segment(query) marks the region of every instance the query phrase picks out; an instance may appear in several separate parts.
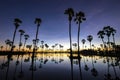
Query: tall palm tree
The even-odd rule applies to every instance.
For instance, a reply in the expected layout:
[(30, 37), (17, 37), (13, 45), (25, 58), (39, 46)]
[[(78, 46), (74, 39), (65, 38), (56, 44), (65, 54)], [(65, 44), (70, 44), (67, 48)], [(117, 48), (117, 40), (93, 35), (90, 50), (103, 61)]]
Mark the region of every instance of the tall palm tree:
[(27, 41), (30, 36), (27, 34), (24, 35), (25, 38), (23, 39), (25, 39), (23, 49), (24, 51), (25, 46)]
[(85, 39), (82, 39), (83, 48), (84, 50), (84, 45), (86, 41)]
[(107, 41), (109, 49), (110, 49), (110, 37), (112, 33), (111, 31), (111, 27), (109, 26), (105, 26), (103, 29), (105, 33), (105, 34), (108, 38), (108, 43)]
[(93, 36), (92, 35), (88, 35), (87, 38), (87, 39), (90, 43), (90, 50), (91, 48), (91, 41), (93, 40)]
[(64, 14), (68, 15), (69, 27), (69, 33), (70, 45), (70, 52), (71, 54), (69, 55), (72, 55), (72, 46), (71, 33), (71, 22), (74, 15), (74, 12), (72, 8), (69, 8), (65, 10)]
[(22, 22), (20, 19), (16, 18), (14, 20), (15, 30), (13, 36), (12, 44), (11, 51), (12, 52), (13, 51), (13, 47), (16, 34), (16, 32), (18, 28)]
[(105, 48), (105, 45), (104, 38), (105, 32), (103, 30), (100, 30), (100, 32), (99, 30), (97, 34), (99, 39), (100, 37), (102, 41)]
[(79, 37), (80, 33), (80, 23), (83, 23), (81, 22), (86, 20), (85, 15), (84, 13), (80, 11), (81, 12), (76, 13), (75, 19), (73, 20), (77, 23), (75, 24), (78, 24), (78, 34), (77, 38), (78, 46), (78, 55), (79, 53), (79, 48), (80, 50), (79, 45), (79, 39), (80, 35)]
[(25, 31), (21, 29), (19, 30), (20, 34), (20, 38), (19, 47), (19, 52), (21, 47), (22, 45), (22, 41), (21, 43), (22, 37), (25, 32)]
[(112, 26), (110, 29), (113, 39), (113, 42), (115, 46), (115, 39), (114, 34), (115, 36), (116, 31)]
[(42, 21), (40, 18), (36, 18), (34, 23), (37, 24), (37, 28), (35, 40), (35, 45), (33, 49), (33, 51), (35, 51), (36, 43), (38, 42), (36, 42), (38, 38), (38, 32), (40, 25)]

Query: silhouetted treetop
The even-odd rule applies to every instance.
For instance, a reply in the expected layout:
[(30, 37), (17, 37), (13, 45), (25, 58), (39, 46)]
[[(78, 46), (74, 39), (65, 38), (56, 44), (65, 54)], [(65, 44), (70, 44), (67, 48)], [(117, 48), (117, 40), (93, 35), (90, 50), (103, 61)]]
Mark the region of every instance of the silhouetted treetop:
[(14, 24), (16, 27), (17, 29), (18, 27), (18, 25), (19, 27), (22, 22), (20, 19), (17, 18), (14, 19)]
[(68, 20), (71, 21), (73, 16), (74, 16), (74, 10), (71, 8), (69, 8), (65, 10), (64, 14), (67, 14), (68, 16)]
[(84, 12), (80, 11), (81, 12), (76, 13), (76, 16), (74, 20), (77, 24), (79, 23), (83, 23), (81, 22), (86, 20)]
[(38, 25), (39, 26), (41, 25), (39, 24), (43, 21), (39, 18), (36, 18), (34, 23)]

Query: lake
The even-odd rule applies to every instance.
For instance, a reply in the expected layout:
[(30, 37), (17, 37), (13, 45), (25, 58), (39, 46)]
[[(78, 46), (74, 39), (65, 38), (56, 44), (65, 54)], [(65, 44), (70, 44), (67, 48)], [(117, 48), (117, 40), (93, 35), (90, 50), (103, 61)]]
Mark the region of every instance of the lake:
[(28, 53), (29, 54), (19, 55), (12, 55), (12, 59), (8, 60), (7, 55), (0, 55), (0, 80), (120, 80), (120, 58), (118, 57), (114, 57), (92, 56), (88, 56), (80, 55), (81, 57), (81, 59), (77, 58), (77, 54), (73, 54), (74, 57), (70, 58), (70, 57), (69, 53), (38, 53), (34, 56), (34, 60), (32, 57), (32, 54)]

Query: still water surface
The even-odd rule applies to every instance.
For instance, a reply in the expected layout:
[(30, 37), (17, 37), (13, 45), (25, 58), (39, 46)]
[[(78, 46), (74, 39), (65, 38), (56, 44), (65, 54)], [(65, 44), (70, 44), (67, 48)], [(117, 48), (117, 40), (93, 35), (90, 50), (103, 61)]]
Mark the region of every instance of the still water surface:
[[(71, 56), (67, 53), (38, 53), (40, 54), (36, 54), (34, 58), (34, 62), (32, 62), (32, 56), (31, 54), (17, 55), (13, 55), (10, 61), (8, 61), (7, 56), (0, 56), (0, 80), (120, 80), (120, 58), (115, 57), (111, 57), (93, 56), (85, 56), (81, 55), (82, 58), (80, 59), (70, 59), (69, 56)], [(73, 56), (77, 56), (75, 53)]]

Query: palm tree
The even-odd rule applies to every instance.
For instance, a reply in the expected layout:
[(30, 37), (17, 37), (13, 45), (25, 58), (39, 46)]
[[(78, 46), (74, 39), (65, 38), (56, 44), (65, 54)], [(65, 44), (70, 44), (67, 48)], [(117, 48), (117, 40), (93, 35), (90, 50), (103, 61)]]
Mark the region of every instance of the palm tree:
[(3, 46), (0, 46), (2, 52), (3, 49)]
[(74, 12), (72, 8), (69, 8), (65, 10), (64, 14), (68, 15), (69, 27), (69, 33), (70, 45), (70, 52), (72, 56), (72, 46), (71, 33), (71, 22), (74, 15)]
[(21, 47), (22, 45), (22, 41), (21, 43), (22, 37), (25, 32), (25, 31), (21, 29), (19, 30), (20, 34), (20, 38), (19, 47), (19, 52)]
[(92, 35), (88, 35), (87, 38), (87, 39), (90, 43), (90, 50), (91, 48), (91, 41), (93, 40), (93, 36)]
[(18, 28), (22, 22), (20, 19), (16, 18), (14, 20), (15, 30), (13, 36), (12, 44), (11, 51), (12, 52), (13, 51), (13, 47), (16, 34), (16, 32)]
[(45, 41), (41, 41), (41, 45), (42, 51), (43, 53), (44, 44), (43, 46), (44, 42)]
[(42, 21), (40, 18), (36, 18), (34, 23), (37, 24), (37, 28), (35, 40), (35, 45), (33, 49), (33, 53), (35, 51), (36, 43), (38, 42), (36, 42), (38, 38), (38, 32), (40, 25)]
[(105, 45), (104, 38), (105, 32), (103, 30), (100, 30), (100, 32), (99, 30), (97, 34), (99, 39), (100, 37), (102, 41), (105, 48)]
[(54, 49), (53, 50), (54, 52), (55, 45), (50, 46)]
[(6, 46), (6, 50), (7, 52), (7, 48), (10, 42), (10, 40), (8, 39), (5, 40)]
[(85, 15), (84, 13), (80, 11), (81, 12), (76, 13), (76, 16), (74, 20), (76, 23), (77, 25), (78, 23), (78, 35), (77, 39), (78, 45), (78, 55), (79, 53), (79, 48), (80, 50), (79, 45), (79, 39), (80, 35), (79, 37), (80, 33), (80, 23), (83, 23), (81, 22), (86, 20)]
[(103, 28), (104, 31), (106, 36), (108, 37), (108, 42), (107, 42), (110, 50), (110, 37), (112, 33), (110, 27), (111, 26), (107, 26)]
[(63, 48), (64, 46), (60, 44), (59, 45), (60, 51), (64, 49)]
[(115, 39), (114, 34), (115, 36), (116, 30), (115, 29), (111, 27), (110, 30), (113, 38), (113, 42), (115, 46)]
[(30, 49), (29, 50), (30, 52), (32, 45), (26, 45), (26, 48)]
[(46, 49), (48, 50), (49, 46), (48, 44), (45, 44)]
[(75, 49), (76, 51), (77, 49), (77, 43), (73, 43), (73, 45)]
[(27, 34), (25, 34), (24, 37), (25, 41), (24, 42), (23, 51), (25, 47), (27, 41), (30, 36)]
[(85, 39), (82, 39), (83, 48), (84, 50), (84, 45), (86, 41)]

